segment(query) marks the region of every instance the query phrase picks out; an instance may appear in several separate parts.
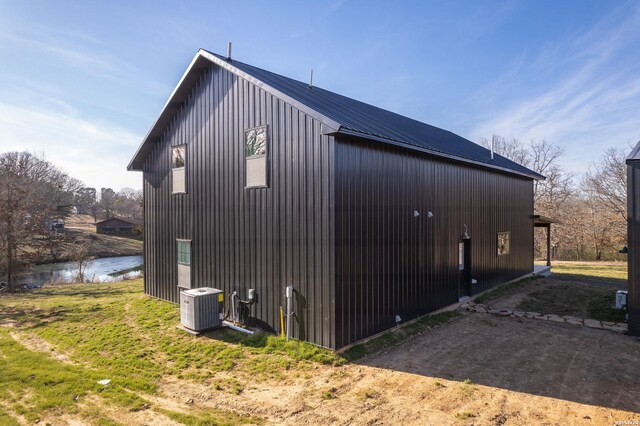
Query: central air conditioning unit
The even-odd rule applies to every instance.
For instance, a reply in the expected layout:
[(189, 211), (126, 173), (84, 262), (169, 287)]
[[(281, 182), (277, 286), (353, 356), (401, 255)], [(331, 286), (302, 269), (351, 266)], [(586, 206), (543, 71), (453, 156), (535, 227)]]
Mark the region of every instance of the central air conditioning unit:
[(190, 330), (197, 331), (202, 331), (220, 326), (222, 322), (223, 304), (224, 299), (222, 290), (205, 287), (188, 290), (180, 291), (180, 318), (182, 326)]

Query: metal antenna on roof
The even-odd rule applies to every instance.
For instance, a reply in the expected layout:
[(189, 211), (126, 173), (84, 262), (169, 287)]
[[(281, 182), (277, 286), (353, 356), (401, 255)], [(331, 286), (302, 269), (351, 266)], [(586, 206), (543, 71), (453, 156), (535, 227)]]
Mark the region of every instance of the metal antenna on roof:
[(228, 42), (227, 55), (227, 60), (231, 61), (232, 47), (232, 42)]
[(493, 162), (494, 156), (494, 138), (492, 135), (490, 147), (491, 153), (491, 159)]
[(310, 89), (313, 85), (313, 69), (311, 69), (310, 71), (310, 75), (309, 86), (308, 86)]

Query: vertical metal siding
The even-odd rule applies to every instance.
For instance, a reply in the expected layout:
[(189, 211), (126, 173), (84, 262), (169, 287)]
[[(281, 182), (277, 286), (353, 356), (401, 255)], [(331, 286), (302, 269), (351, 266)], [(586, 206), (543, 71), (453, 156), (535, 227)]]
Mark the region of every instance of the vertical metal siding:
[[(146, 161), (144, 167), (145, 222), (145, 291), (150, 295), (174, 302), (178, 301), (175, 239), (192, 239), (193, 287), (211, 286), (222, 289), (226, 295), (235, 289), (243, 298), (249, 288), (256, 288), (259, 302), (252, 307), (251, 314), (261, 326), (279, 331), (279, 306), (284, 305), (284, 287), (292, 283), (296, 290), (296, 322), (293, 328), (296, 337), (327, 347), (335, 348), (332, 318), (334, 302), (332, 233), (333, 235), (332, 190), (333, 138), (321, 135), (320, 123), (249, 82), (214, 65), (206, 71)], [(269, 188), (245, 190), (244, 129), (268, 124), (269, 150)], [(187, 145), (186, 163), (187, 194), (171, 195), (171, 146)]]
[[(355, 138), (339, 138), (335, 144), (336, 301), (336, 346), (341, 347), (392, 327), (397, 313), (405, 321), (449, 305), (458, 301), (458, 243), (466, 224), (472, 240), (471, 276), (479, 282), (471, 287), (473, 295), (497, 284), (525, 275), (533, 270), (533, 186), (531, 180), (438, 160), (394, 148), (377, 145)], [(507, 230), (512, 234), (510, 255), (497, 257), (497, 234)], [(414, 219), (413, 210), (419, 211), (420, 216)], [(433, 218), (428, 218), (428, 211), (433, 212)]]
[(633, 162), (627, 164), (627, 192), (628, 214), (628, 247), (629, 249), (628, 258), (628, 331), (630, 335), (636, 336), (640, 336), (640, 163)]
[[(405, 321), (458, 301), (457, 245), (466, 223), (472, 239), (472, 277), (479, 281), (471, 290), (475, 293), (530, 272), (533, 267), (532, 180), (438, 160), (392, 147), (347, 137), (336, 142), (333, 137), (323, 136), (318, 121), (231, 73), (212, 65), (203, 75), (146, 161), (144, 168), (145, 222), (145, 292), (163, 299), (178, 302), (175, 239), (192, 239), (193, 285), (218, 287), (228, 294), (235, 289), (243, 298), (248, 288), (256, 288), (259, 300), (250, 313), (264, 327), (279, 331), (279, 306), (284, 305), (284, 286), (293, 284), (296, 292), (294, 336), (331, 348), (339, 348), (395, 325), (396, 313)], [(244, 190), (244, 129), (268, 124), (269, 188)], [(171, 146), (187, 144), (187, 194), (171, 195)], [(497, 257), (497, 232), (511, 231), (511, 255)], [(419, 218), (412, 217), (415, 209), (421, 213)]]

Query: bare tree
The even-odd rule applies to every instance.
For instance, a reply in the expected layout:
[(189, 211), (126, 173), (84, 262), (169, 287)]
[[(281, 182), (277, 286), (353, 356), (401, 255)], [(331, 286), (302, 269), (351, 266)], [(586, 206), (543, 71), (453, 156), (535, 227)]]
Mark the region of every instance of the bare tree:
[(531, 156), (526, 146), (516, 139), (514, 138), (508, 139), (499, 135), (494, 134), (489, 138), (484, 138), (480, 139), (480, 145), (488, 149), (492, 149), (496, 153), (526, 167), (531, 163)]
[(83, 185), (79, 181), (70, 177), (52, 164), (28, 152), (11, 152), (0, 155), (0, 251), (1, 267), (6, 272), (9, 289), (14, 285), (16, 269), (23, 262), (29, 262), (32, 257), (37, 255), (37, 250), (42, 244), (42, 236), (47, 236), (49, 231), (47, 224), (53, 217), (64, 218), (71, 212), (75, 193)]
[(75, 198), (75, 204), (77, 208), (78, 213), (83, 214), (92, 214), (92, 208), (97, 204), (96, 192), (95, 188), (89, 187), (84, 187), (86, 188), (81, 188)]
[(573, 193), (573, 175), (569, 173), (561, 166), (559, 161), (564, 154), (564, 148), (553, 145), (543, 139), (541, 140), (531, 140), (529, 144), (529, 150), (531, 158), (531, 162), (530, 167), (536, 172), (544, 176), (545, 180), (538, 180), (534, 181), (534, 203), (536, 210), (545, 214), (558, 209)]
[[(579, 207), (574, 188), (573, 175), (562, 167), (560, 162), (564, 153), (564, 148), (552, 144), (543, 139), (532, 139), (526, 145), (514, 138), (508, 139), (498, 135), (493, 135), (490, 139), (482, 139), (480, 143), (486, 147), (491, 147), (492, 142), (494, 152), (511, 160), (523, 165), (544, 176), (545, 180), (534, 180), (533, 197), (535, 213), (553, 218), (561, 221), (564, 225), (554, 226), (552, 241), (553, 252), (557, 254), (562, 247), (580, 245), (584, 239), (584, 235), (577, 236), (573, 231), (577, 228), (568, 224), (574, 224), (575, 213)], [(535, 247), (536, 253), (541, 254), (546, 248), (546, 236), (536, 232), (535, 237)]]
[[(115, 216), (119, 216), (127, 218), (142, 218), (143, 198), (142, 191), (129, 188), (124, 188), (117, 192), (110, 188), (101, 188), (101, 198), (97, 206), (98, 210), (103, 218), (109, 218)], [(94, 219), (97, 219), (98, 213), (95, 213)]]
[(78, 243), (74, 248), (72, 252), (72, 258), (75, 263), (77, 272), (75, 281), (79, 283), (83, 283), (87, 281), (86, 273), (86, 269), (94, 258), (90, 255), (91, 251), (88, 243)]
[(98, 203), (95, 203), (89, 207), (89, 210), (94, 220), (94, 222), (98, 222), (98, 216), (101, 209)]
[(494, 134), (489, 139), (485, 138), (480, 140), (480, 144), (487, 148), (493, 147), (494, 152), (526, 167), (544, 176), (546, 180), (534, 181), (534, 198), (535, 210), (542, 214), (547, 215), (558, 208), (573, 192), (573, 176), (560, 165), (560, 160), (564, 153), (564, 148), (552, 144), (543, 139), (539, 140), (531, 139), (527, 145), (514, 138), (510, 139)]
[(599, 162), (591, 165), (588, 172), (584, 176), (582, 180), (582, 189), (588, 195), (590, 199), (596, 200), (606, 209), (619, 216), (621, 220), (626, 222), (627, 218), (627, 186), (626, 153), (623, 149), (609, 148), (601, 158)]
[(101, 193), (100, 198), (99, 205), (104, 214), (105, 218), (109, 218), (113, 216), (115, 208), (116, 200), (116, 195), (115, 191), (111, 188), (101, 188)]
[(142, 217), (142, 206), (143, 202), (142, 191), (129, 188), (124, 188), (116, 194), (115, 203), (115, 212), (120, 216), (131, 218), (138, 218)]

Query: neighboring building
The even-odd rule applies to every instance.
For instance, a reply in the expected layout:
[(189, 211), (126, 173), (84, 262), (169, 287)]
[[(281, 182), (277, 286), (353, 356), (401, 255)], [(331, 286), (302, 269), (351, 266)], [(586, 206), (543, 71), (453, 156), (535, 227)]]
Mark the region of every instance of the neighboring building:
[(627, 184), (628, 226), (628, 295), (627, 300), (628, 322), (628, 334), (635, 336), (640, 336), (640, 141), (627, 158)]
[(452, 133), (385, 110), (200, 49), (127, 168), (143, 172), (145, 243), (145, 293), (174, 302), (179, 301), (179, 287), (213, 287), (245, 297), (249, 288), (259, 295), (249, 314), (253, 321), (272, 331), (280, 331), (279, 308), (285, 305), (285, 286), (295, 286), (294, 336), (335, 350), (395, 326), (398, 315), (403, 323), (505, 282), (530, 274), (533, 270), (533, 180), (543, 176)]
[(96, 233), (101, 234), (134, 235), (134, 229), (139, 222), (133, 219), (129, 219), (114, 217), (107, 219), (96, 223)]

